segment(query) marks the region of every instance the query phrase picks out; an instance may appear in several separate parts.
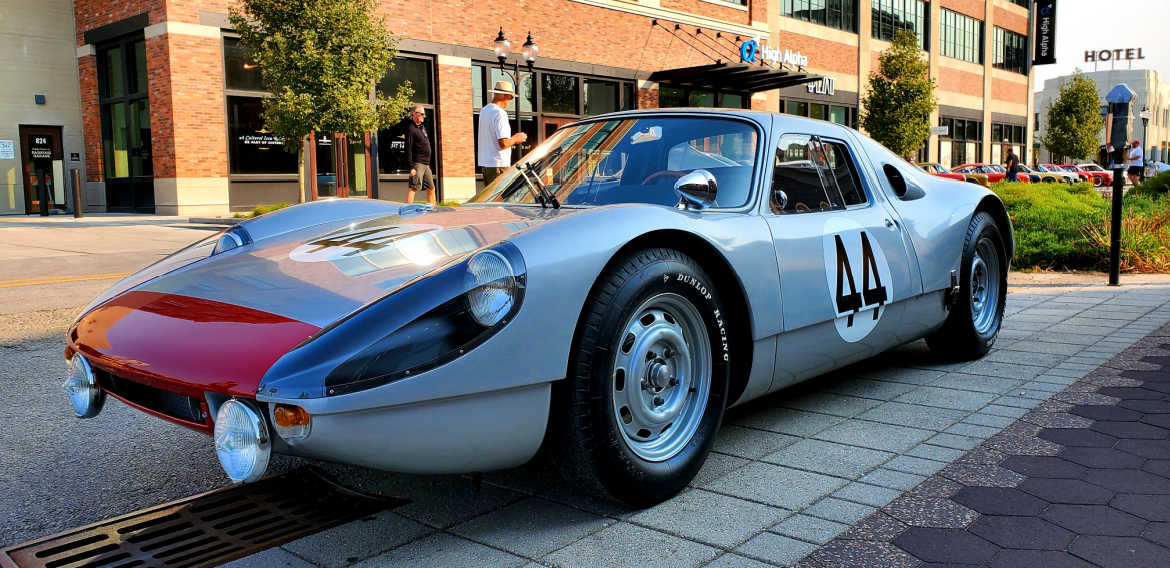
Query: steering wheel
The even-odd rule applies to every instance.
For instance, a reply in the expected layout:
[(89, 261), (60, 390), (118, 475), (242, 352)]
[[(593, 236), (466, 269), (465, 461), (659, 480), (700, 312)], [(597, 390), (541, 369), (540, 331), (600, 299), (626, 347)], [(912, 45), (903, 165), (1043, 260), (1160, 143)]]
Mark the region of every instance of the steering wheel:
[(646, 177), (639, 185), (649, 185), (653, 183), (657, 183), (659, 179), (670, 178), (675, 180), (688, 173), (683, 171), (669, 170), (661, 170)]

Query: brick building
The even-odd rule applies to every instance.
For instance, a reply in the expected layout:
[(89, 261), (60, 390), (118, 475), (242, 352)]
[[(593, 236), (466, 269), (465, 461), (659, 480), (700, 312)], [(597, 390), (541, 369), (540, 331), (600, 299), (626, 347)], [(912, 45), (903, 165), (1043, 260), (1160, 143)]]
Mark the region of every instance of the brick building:
[[(533, 144), (569, 120), (618, 109), (669, 106), (730, 106), (782, 111), (855, 125), (864, 80), (897, 27), (917, 31), (939, 87), (939, 111), (930, 119), (947, 130), (926, 140), (920, 157), (950, 163), (997, 160), (1006, 141), (1025, 157), (1030, 145), (1031, 89), (1027, 43), (1030, 18), (1026, 0), (563, 0), (504, 2), (450, 2), (383, 0), (378, 11), (400, 40), (396, 66), (381, 82), (388, 89), (407, 79), (415, 87), (415, 99), (429, 109), (427, 123), (437, 147), (433, 160), (443, 197), (454, 200), (472, 195), (478, 184), (474, 157), (476, 118), (492, 82), (503, 77), (491, 47), (501, 27), (517, 50), (529, 31), (541, 48), (532, 73), (521, 68), (520, 124)], [(263, 91), (258, 74), (229, 28), (227, 0), (73, 1), (84, 140), (87, 200), (91, 208), (189, 215), (220, 214), (278, 201), (297, 201), (296, 160), (262, 126), (259, 115)], [(380, 198), (401, 199), (406, 171), (400, 140), (386, 132), (357, 138), (318, 133), (305, 150), (310, 197), (368, 196), (376, 182)], [(804, 72), (824, 78), (816, 82), (761, 92), (698, 85), (677, 76), (668, 81), (652, 80), (656, 72), (712, 64), (712, 57), (734, 62), (744, 41), (757, 37), (766, 57), (807, 58)]]

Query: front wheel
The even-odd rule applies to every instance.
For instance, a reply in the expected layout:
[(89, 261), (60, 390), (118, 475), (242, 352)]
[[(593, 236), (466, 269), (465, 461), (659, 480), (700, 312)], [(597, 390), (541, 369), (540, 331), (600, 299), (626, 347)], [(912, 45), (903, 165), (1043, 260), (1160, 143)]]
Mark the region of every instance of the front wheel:
[(961, 260), (960, 291), (943, 326), (926, 338), (931, 349), (949, 358), (967, 360), (981, 357), (991, 349), (1001, 327), (1006, 297), (1009, 260), (1001, 231), (992, 216), (985, 212), (977, 212), (969, 224)]
[(685, 487), (703, 464), (723, 418), (729, 379), (729, 353), (722, 305), (710, 278), (694, 260), (677, 250), (657, 248), (640, 251), (618, 262), (603, 275), (589, 297), (576, 334), (567, 378), (556, 399), (568, 409), (561, 433), (568, 459), (561, 462), (570, 479), (601, 488), (630, 505), (649, 505), (665, 500)]

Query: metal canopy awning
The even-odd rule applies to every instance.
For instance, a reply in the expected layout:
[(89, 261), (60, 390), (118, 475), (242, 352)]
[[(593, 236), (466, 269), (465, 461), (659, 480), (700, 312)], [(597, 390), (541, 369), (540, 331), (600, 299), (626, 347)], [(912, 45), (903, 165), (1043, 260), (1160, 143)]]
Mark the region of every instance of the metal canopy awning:
[(652, 81), (674, 85), (714, 89), (741, 91), (752, 93), (766, 91), (818, 81), (822, 77), (798, 72), (793, 72), (742, 63), (719, 63), (657, 71), (647, 78)]

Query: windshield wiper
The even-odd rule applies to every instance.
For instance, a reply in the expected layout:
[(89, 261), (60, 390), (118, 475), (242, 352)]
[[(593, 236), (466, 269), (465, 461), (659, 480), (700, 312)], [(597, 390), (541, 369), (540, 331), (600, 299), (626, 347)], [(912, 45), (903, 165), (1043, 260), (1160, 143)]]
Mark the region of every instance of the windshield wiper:
[(544, 208), (550, 205), (555, 209), (560, 209), (560, 202), (550, 193), (540, 181), (537, 173), (532, 171), (534, 166), (529, 162), (521, 165), (519, 169), (525, 181), (529, 188), (535, 195), (537, 201)]

